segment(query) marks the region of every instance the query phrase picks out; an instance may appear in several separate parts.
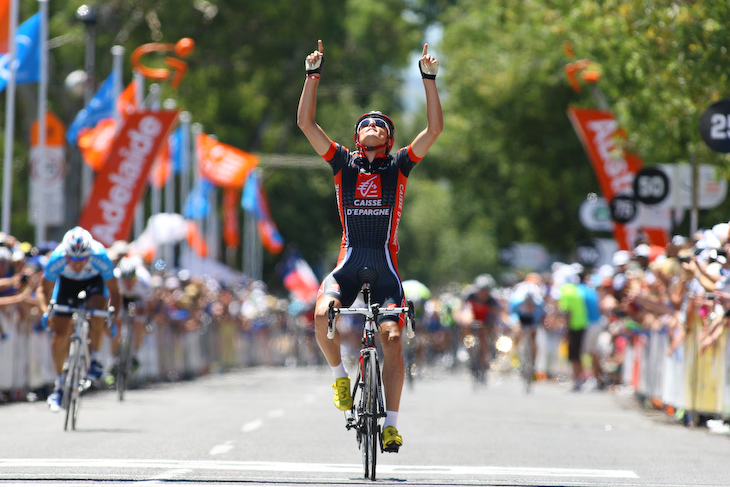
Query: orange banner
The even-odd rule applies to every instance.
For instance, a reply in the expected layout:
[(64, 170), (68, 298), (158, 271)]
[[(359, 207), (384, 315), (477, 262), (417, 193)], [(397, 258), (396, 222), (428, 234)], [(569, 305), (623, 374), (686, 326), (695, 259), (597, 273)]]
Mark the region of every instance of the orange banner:
[(94, 171), (98, 171), (103, 168), (111, 149), (116, 133), (117, 122), (114, 119), (110, 118), (101, 120), (94, 128), (83, 128), (79, 131), (78, 144), (79, 149), (86, 164), (91, 167)]
[(108, 161), (96, 177), (93, 189), (78, 224), (90, 231), (95, 238), (107, 246), (118, 240), (128, 240), (135, 207), (146, 187), (147, 177), (156, 155), (178, 116), (178, 111), (140, 111), (130, 115), (125, 121), (123, 126), (111, 149)]
[[(568, 111), (568, 115), (590, 159), (604, 197), (608, 201), (619, 195), (633, 195), (633, 184), (635, 176), (641, 169), (643, 165), (642, 161), (638, 156), (624, 151), (618, 142), (627, 137), (620, 129), (611, 112), (571, 107)], [(638, 218), (626, 224), (614, 222), (614, 237), (619, 247), (625, 250), (634, 250), (636, 239), (643, 233), (654, 245), (665, 246), (669, 239), (666, 227), (662, 225), (655, 227), (641, 224), (641, 220)]]
[[(86, 164), (92, 168), (95, 172), (101, 170), (106, 162), (116, 135), (117, 124), (115, 119), (111, 118), (101, 119), (94, 127), (85, 127), (79, 130), (78, 145), (83, 158)], [(136, 110), (135, 96), (136, 90), (136, 84), (133, 80), (120, 95), (117, 101), (117, 110), (121, 115), (122, 122), (132, 113)]]
[(225, 244), (227, 248), (235, 248), (240, 245), (241, 233), (239, 226), (239, 214), (238, 210), (240, 201), (240, 191), (233, 188), (227, 188), (224, 190), (223, 201), (223, 233)]
[(220, 142), (205, 134), (198, 134), (196, 142), (196, 150), (198, 161), (198, 167), (201, 175), (219, 187), (227, 187), (238, 188), (242, 187), (250, 171), (258, 165), (259, 158), (254, 155)]
[(0, 54), (7, 53), (9, 52), (9, 46), (10, 8), (10, 0), (0, 0)]
[(166, 138), (164, 143), (156, 158), (151, 170), (149, 178), (149, 183), (154, 187), (160, 189), (164, 187), (172, 172), (172, 166), (170, 158), (168, 139)]

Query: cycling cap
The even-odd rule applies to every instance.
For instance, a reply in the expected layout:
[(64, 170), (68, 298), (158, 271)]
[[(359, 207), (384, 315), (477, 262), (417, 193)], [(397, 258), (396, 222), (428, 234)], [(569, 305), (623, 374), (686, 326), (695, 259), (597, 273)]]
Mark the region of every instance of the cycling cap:
[(79, 226), (77, 226), (67, 232), (63, 238), (63, 246), (67, 256), (74, 257), (83, 257), (91, 255), (91, 247), (93, 239), (90, 233), (86, 230)]
[(495, 281), (491, 274), (481, 274), (475, 278), (474, 287), (480, 290), (491, 290), (495, 285)]
[(122, 279), (131, 279), (136, 277), (136, 265), (129, 259), (125, 257), (121, 259), (118, 265)]
[[(354, 140), (357, 147), (362, 150), (376, 150), (385, 147), (386, 149), (386, 154), (389, 153), (393, 146), (394, 142), (395, 129), (394, 124), (391, 118), (379, 111), (371, 111), (360, 116), (357, 121), (354, 128)], [(368, 118), (376, 118), (385, 121), (389, 128), (389, 132), (388, 141), (384, 145), (372, 147), (363, 146), (359, 141), (359, 133), (358, 128), (361, 122)]]

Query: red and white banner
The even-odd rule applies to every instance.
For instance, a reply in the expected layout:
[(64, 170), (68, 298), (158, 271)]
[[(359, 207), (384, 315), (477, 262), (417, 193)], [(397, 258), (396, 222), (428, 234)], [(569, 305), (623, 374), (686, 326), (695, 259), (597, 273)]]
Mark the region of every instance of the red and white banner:
[[(623, 150), (618, 142), (627, 137), (619, 128), (612, 112), (572, 107), (568, 109), (568, 115), (586, 151), (591, 162), (604, 198), (609, 202), (617, 195), (634, 195), (633, 184), (636, 174), (642, 169), (643, 163), (639, 157)], [(655, 245), (665, 247), (669, 240), (668, 232), (671, 222), (668, 213), (662, 209), (638, 203), (640, 207), (639, 216), (627, 224), (614, 222), (613, 235), (620, 249), (633, 250), (637, 237), (643, 234)]]
[(257, 166), (259, 161), (258, 157), (234, 147), (220, 142), (205, 134), (198, 134), (196, 141), (196, 150), (199, 172), (211, 182), (220, 187), (226, 187), (241, 188), (251, 170)]
[(128, 240), (135, 207), (144, 192), (149, 171), (161, 146), (177, 118), (179, 111), (141, 111), (130, 114), (123, 124), (122, 128), (111, 149), (109, 157), (103, 168), (96, 176), (94, 186), (78, 224), (90, 231), (94, 238), (108, 246), (117, 240)]

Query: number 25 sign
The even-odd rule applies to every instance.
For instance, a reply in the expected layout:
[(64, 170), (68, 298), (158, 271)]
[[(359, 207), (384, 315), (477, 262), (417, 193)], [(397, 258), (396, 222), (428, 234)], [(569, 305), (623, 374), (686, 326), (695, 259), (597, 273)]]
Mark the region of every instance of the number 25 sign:
[(702, 115), (700, 121), (700, 132), (703, 139), (710, 148), (715, 151), (725, 153), (730, 152), (730, 99), (723, 99), (711, 105)]

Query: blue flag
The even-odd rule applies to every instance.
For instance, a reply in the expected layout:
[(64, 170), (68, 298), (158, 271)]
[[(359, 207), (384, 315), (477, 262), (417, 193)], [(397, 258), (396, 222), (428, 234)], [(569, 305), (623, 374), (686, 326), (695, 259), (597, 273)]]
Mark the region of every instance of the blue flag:
[(115, 72), (113, 71), (102, 84), (87, 106), (79, 112), (68, 129), (66, 134), (67, 140), (71, 145), (76, 145), (80, 129), (87, 127), (94, 127), (101, 119), (114, 118), (116, 113), (116, 103), (114, 85)]
[(179, 174), (184, 168), (182, 167), (183, 163), (182, 158), (182, 134), (183, 126), (181, 125), (168, 136), (169, 156), (174, 174)]
[(275, 224), (271, 216), (266, 196), (263, 190), (258, 173), (254, 171), (249, 174), (245, 183), (241, 201), (242, 208), (253, 215), (257, 223), (257, 227), (262, 244), (270, 253), (278, 253), (283, 249), (284, 241)]
[(200, 219), (206, 217), (210, 212), (208, 197), (209, 193), (213, 188), (212, 183), (205, 179), (199, 178), (195, 183), (184, 204), (183, 215), (189, 219)]
[[(41, 47), (40, 30), (40, 13), (36, 13), (19, 26), (16, 35), (16, 60), (17, 64), (16, 77), (16, 84), (37, 83), (40, 79), (40, 51)], [(0, 91), (4, 90), (10, 77), (10, 73), (9, 69), (11, 60), (9, 52), (0, 57)]]

